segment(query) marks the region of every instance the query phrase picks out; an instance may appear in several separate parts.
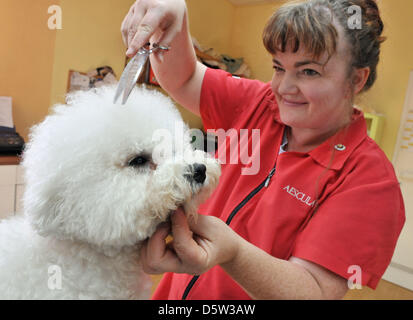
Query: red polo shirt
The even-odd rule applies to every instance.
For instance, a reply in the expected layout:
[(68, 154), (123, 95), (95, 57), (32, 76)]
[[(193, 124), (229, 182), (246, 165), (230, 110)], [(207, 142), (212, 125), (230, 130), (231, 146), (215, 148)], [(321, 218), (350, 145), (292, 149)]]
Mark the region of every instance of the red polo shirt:
[[(205, 129), (249, 129), (249, 156), (253, 151), (254, 160), (259, 159), (260, 167), (256, 175), (241, 175), (241, 169), (249, 167), (240, 161), (236, 164), (230, 164), (228, 153), (227, 163), (222, 165), (222, 175), (216, 191), (199, 210), (202, 214), (213, 215), (230, 222), (231, 228), (250, 242), (275, 257), (286, 260), (294, 256), (316, 263), (345, 278), (355, 276), (355, 270), (360, 270), (362, 284), (375, 288), (391, 260), (397, 240), (405, 220), (404, 204), (398, 182), (391, 164), (376, 143), (367, 136), (365, 121), (362, 113), (355, 109), (352, 124), (308, 153), (290, 152), (279, 153), (285, 126), (280, 122), (276, 100), (269, 84), (254, 80), (238, 79), (223, 71), (208, 69), (203, 80), (200, 109)], [(225, 273), (220, 266), (215, 266), (198, 278), (185, 274), (165, 273), (152, 299), (213, 299), (250, 299), (243, 289)], [(252, 129), (260, 129), (260, 148), (252, 149)], [(275, 172), (267, 185), (263, 184), (274, 167)], [(226, 148), (225, 143), (218, 148)]]

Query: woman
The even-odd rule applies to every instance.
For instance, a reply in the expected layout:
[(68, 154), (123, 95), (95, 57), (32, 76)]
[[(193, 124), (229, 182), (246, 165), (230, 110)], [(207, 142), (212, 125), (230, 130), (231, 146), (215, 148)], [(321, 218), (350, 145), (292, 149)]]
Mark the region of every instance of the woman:
[[(372, 86), (375, 81), (383, 26), (376, 3), (372, 0), (314, 0), (283, 5), (270, 19), (263, 33), (264, 45), (272, 56), (275, 71), (271, 83), (235, 78), (225, 72), (209, 69), (197, 62), (188, 28), (187, 12), (184, 0), (149, 1), (137, 0), (122, 23), (122, 32), (130, 57), (149, 40), (172, 47), (166, 54), (151, 57), (151, 63), (160, 84), (176, 101), (201, 117), (206, 129), (260, 129), (260, 145), (253, 156), (260, 157), (260, 171), (255, 175), (242, 175), (243, 163), (223, 165), (219, 187), (201, 209), (198, 222), (187, 221), (181, 209), (172, 215), (173, 244), (165, 245), (165, 239), (170, 231), (166, 225), (159, 228), (142, 249), (142, 259), (148, 273), (166, 273), (153, 298), (160, 299), (341, 299), (348, 289), (348, 279), (375, 288), (391, 260), (397, 240), (405, 220), (403, 200), (392, 165), (373, 140), (368, 137), (362, 113), (353, 108), (354, 97)], [(361, 29), (348, 27), (348, 7), (358, 5), (362, 10)]]

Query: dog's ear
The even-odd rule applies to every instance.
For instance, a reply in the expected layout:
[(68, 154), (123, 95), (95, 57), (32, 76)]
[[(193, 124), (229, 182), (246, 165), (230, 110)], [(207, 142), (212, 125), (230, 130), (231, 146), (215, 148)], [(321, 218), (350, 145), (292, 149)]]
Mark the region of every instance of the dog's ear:
[(58, 213), (62, 205), (63, 201), (62, 197), (56, 195), (45, 201), (33, 203), (30, 198), (24, 199), (24, 203), (25, 211), (34, 229), (41, 235), (45, 236), (53, 234), (58, 234), (62, 232), (59, 230), (63, 225), (63, 221), (61, 220), (63, 215)]

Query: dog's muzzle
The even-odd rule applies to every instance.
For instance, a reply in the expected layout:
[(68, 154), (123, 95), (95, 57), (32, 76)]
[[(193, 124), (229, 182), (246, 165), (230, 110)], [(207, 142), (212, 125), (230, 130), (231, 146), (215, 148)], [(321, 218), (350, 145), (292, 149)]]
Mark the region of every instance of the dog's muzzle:
[(202, 164), (196, 163), (194, 164), (189, 166), (190, 168), (190, 173), (186, 174), (185, 175), (186, 179), (187, 179), (191, 182), (195, 182), (201, 184), (203, 184), (206, 179), (206, 166)]

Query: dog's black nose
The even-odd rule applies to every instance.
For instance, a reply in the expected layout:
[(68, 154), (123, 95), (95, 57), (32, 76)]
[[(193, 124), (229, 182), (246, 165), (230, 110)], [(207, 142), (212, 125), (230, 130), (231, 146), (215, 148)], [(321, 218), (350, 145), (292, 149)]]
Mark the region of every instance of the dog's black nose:
[(193, 171), (194, 171), (193, 175), (193, 179), (198, 183), (204, 183), (204, 182), (206, 178), (206, 166), (202, 164), (195, 163), (194, 165), (193, 163)]

